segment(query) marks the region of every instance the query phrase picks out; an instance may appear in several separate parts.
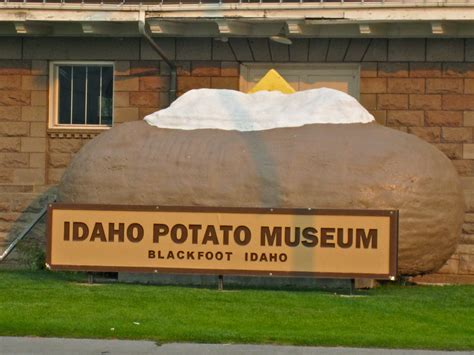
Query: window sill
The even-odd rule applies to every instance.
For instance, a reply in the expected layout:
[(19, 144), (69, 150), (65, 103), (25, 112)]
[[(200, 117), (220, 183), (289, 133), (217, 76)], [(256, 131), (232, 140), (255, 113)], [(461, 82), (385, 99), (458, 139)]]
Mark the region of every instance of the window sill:
[(93, 138), (103, 132), (108, 130), (113, 127), (51, 127), (47, 129), (47, 135), (52, 138), (89, 138), (87, 139)]

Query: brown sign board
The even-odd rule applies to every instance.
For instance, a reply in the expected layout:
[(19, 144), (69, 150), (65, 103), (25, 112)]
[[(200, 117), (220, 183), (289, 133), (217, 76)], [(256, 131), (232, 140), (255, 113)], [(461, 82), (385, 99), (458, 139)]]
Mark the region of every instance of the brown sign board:
[(393, 279), (397, 276), (397, 258), (398, 210), (346, 210), (188, 207), (51, 204), (48, 213), (48, 241), (47, 266), (54, 270), (117, 271), (250, 275), (264, 275)]

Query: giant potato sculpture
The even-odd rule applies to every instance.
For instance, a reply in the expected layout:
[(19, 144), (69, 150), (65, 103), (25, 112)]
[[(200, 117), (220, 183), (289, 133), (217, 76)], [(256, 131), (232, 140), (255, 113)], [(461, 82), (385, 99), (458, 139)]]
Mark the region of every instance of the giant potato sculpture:
[(244, 132), (233, 130), (205, 129), (186, 130), (159, 128), (142, 121), (128, 123), (115, 127), (91, 141), (77, 154), (67, 170), (59, 187), (59, 198), (61, 202), (111, 204), (252, 207), (320, 208), (339, 209), (398, 209), (400, 214), (399, 235), (399, 274), (412, 275), (436, 271), (454, 252), (460, 234), (464, 207), (459, 179), (450, 161), (437, 149), (414, 136), (391, 129), (375, 123), (325, 124), (308, 124), (303, 126)]

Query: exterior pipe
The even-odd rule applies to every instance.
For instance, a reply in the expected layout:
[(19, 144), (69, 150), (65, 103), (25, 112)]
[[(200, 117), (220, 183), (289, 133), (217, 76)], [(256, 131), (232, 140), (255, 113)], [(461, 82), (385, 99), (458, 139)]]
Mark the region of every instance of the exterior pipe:
[(176, 98), (177, 78), (177, 69), (175, 64), (168, 58), (164, 52), (153, 39), (149, 33), (146, 24), (145, 15), (144, 11), (140, 11), (140, 19), (138, 23), (139, 27), (139, 31), (153, 49), (166, 63), (170, 69), (170, 79), (169, 100), (171, 104)]

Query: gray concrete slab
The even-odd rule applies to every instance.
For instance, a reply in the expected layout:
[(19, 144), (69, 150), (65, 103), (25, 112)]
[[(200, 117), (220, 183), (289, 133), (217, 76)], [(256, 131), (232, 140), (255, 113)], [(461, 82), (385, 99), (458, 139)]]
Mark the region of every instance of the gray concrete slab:
[[(332, 355), (336, 354), (403, 355), (407, 354), (422, 355), (435, 355), (444, 354), (448, 352), (442, 351), (415, 350), (375, 349), (306, 347), (269, 345), (231, 344), (207, 344), (173, 343), (159, 345), (152, 341), (105, 340), (89, 339), (38, 338), (32, 337), (0, 337), (0, 354), (28, 355), (32, 354), (37, 355), (81, 354), (92, 355), (149, 354), (184, 355), (190, 354), (197, 355), (215, 355), (219, 354), (238, 355), (251, 354), (262, 355), (267, 354), (276, 355), (291, 354), (302, 355), (313, 354)], [(449, 354), (474, 354), (474, 352), (449, 352)]]

